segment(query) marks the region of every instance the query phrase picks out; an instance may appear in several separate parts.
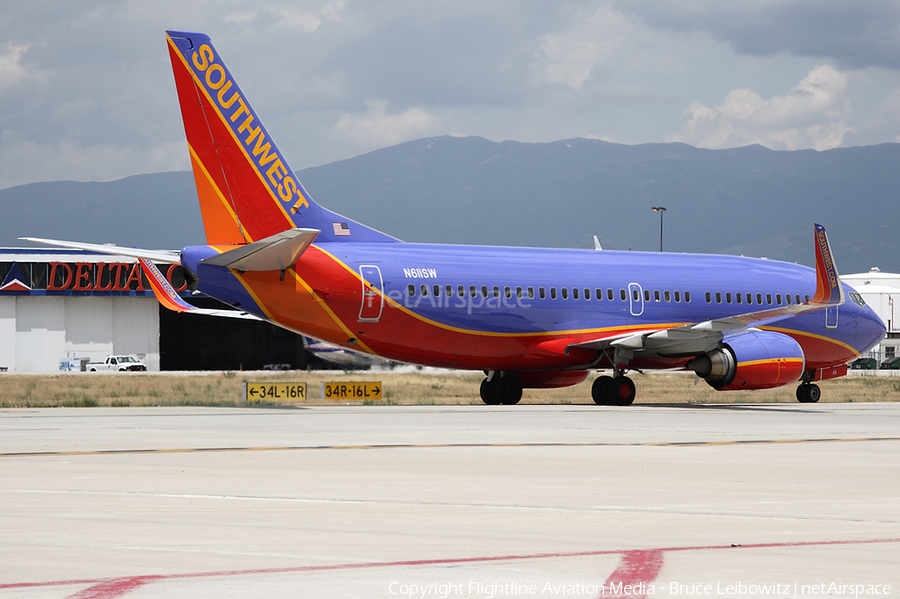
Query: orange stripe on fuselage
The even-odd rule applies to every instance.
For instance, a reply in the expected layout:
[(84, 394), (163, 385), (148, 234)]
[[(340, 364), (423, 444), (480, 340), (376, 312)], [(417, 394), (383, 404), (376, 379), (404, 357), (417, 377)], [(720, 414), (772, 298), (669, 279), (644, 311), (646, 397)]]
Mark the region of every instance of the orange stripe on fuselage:
[[(318, 246), (311, 246), (283, 282), (279, 280), (280, 272), (238, 274), (239, 280), (264, 309), (268, 317), (289, 329), (344, 346), (395, 359), (419, 363), (428, 362), (431, 355), (446, 364), (464, 368), (520, 369), (529, 368), (550, 369), (585, 365), (597, 355), (594, 350), (573, 350), (566, 356), (563, 348), (570, 343), (659, 327), (659, 324), (598, 329), (514, 334), (466, 330), (434, 322), (386, 298), (384, 310), (379, 322), (357, 322), (362, 298), (361, 276)], [(539, 344), (556, 339), (567, 341), (558, 348)], [(360, 340), (353, 347), (347, 342), (352, 337)]]

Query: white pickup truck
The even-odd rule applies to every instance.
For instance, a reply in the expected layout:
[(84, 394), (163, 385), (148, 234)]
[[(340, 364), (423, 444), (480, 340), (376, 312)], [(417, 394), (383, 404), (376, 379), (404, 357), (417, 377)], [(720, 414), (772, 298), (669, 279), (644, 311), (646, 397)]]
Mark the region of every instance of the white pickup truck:
[(146, 365), (135, 357), (130, 355), (109, 355), (104, 362), (91, 362), (87, 364), (86, 370), (91, 372), (104, 371), (147, 371)]

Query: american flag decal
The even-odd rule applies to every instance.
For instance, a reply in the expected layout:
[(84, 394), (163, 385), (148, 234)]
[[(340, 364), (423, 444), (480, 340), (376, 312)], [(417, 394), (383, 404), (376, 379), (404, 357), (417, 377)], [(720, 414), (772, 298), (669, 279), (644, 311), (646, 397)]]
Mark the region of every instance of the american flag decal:
[(334, 235), (339, 236), (350, 236), (351, 234), (348, 222), (346, 223), (334, 222), (333, 227)]

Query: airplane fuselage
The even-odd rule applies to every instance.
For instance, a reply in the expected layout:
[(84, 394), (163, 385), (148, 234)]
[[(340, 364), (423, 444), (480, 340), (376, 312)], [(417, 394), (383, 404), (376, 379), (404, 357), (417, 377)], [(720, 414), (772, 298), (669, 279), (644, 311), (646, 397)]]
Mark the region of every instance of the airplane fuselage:
[[(594, 352), (565, 350), (573, 342), (705, 321), (809, 301), (816, 290), (815, 269), (771, 260), (713, 255), (394, 243), (323, 243), (312, 246), (297, 265), (283, 276), (277, 272), (235, 272), (198, 263), (217, 252), (208, 246), (184, 248), (183, 263), (199, 276), (200, 290), (224, 302), (269, 319), (289, 329), (347, 347), (410, 363), (485, 370), (575, 369), (603, 366), (603, 358)], [(845, 285), (849, 300), (844, 305), (795, 316), (767, 328), (793, 336), (803, 349), (808, 371), (850, 361), (883, 336), (883, 325), (871, 309), (857, 301), (858, 295)], [(681, 367), (693, 356), (671, 355), (637, 356), (631, 367)]]

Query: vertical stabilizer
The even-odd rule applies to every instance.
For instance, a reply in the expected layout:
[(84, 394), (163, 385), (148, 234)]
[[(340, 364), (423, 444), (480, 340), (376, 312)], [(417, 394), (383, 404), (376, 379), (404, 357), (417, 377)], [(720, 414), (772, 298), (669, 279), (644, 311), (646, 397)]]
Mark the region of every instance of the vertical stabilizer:
[(397, 241), (391, 237), (329, 211), (316, 204), (302, 186), (206, 35), (201, 33), (167, 31), (167, 39), (208, 244), (241, 244), (253, 242), (292, 228), (318, 229), (322, 232), (318, 241)]
[(813, 303), (825, 305), (842, 305), (845, 300), (843, 288), (836, 268), (825, 228), (815, 223), (816, 261), (816, 271), (817, 287)]

